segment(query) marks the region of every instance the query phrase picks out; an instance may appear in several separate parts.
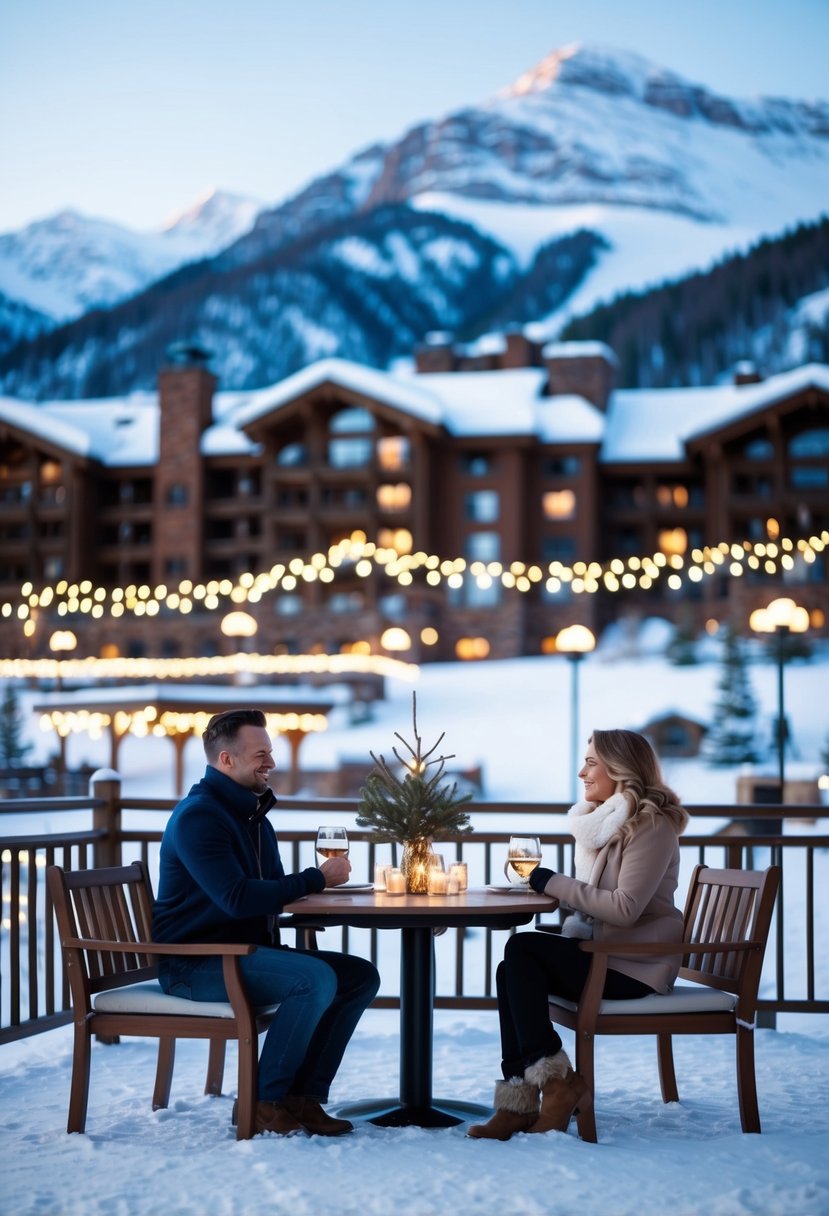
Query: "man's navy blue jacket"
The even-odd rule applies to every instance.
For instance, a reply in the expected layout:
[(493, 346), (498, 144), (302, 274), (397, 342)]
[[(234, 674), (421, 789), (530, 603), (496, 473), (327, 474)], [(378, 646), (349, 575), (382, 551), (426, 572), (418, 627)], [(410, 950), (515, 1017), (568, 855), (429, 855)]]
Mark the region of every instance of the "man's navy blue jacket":
[(257, 795), (208, 764), (204, 775), (175, 808), (164, 832), (160, 852), (159, 888), (153, 916), (153, 936), (159, 942), (209, 942), (265, 945), (278, 944), (278, 934), (271, 935), (272, 919), (286, 903), (324, 888), (324, 877), (318, 868), (312, 866), (297, 874), (285, 875), (275, 833), (265, 816), (273, 801), (272, 794), (263, 808)]

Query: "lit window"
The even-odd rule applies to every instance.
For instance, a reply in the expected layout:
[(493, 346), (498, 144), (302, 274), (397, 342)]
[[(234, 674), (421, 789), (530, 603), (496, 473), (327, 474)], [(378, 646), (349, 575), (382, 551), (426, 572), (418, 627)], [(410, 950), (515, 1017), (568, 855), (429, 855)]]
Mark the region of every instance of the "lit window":
[(466, 637), (458, 640), (455, 647), (456, 658), (465, 661), (486, 659), (490, 652), (490, 645), (486, 638), (480, 637)]
[(58, 462), (46, 460), (40, 465), (40, 478), (42, 483), (53, 483), (59, 480), (61, 475), (61, 467)]
[(377, 504), (380, 509), (387, 512), (397, 512), (406, 510), (410, 506), (412, 493), (409, 485), (405, 483), (382, 484), (377, 487)]
[(391, 472), (408, 468), (410, 463), (410, 442), (407, 437), (399, 436), (381, 437), (377, 443), (378, 462), (381, 469)]
[(661, 530), (658, 534), (658, 544), (660, 551), (668, 555), (682, 555), (686, 552), (688, 545), (688, 538), (685, 529), (680, 528)]
[(668, 507), (672, 506), (683, 508), (687, 507), (689, 499), (688, 491), (686, 487), (681, 485), (658, 485), (656, 492), (657, 501), (660, 506)]
[(545, 518), (558, 520), (565, 519), (572, 519), (576, 512), (576, 495), (570, 488), (558, 491), (548, 491), (542, 495), (542, 510)]
[(413, 545), (413, 538), (411, 532), (404, 528), (397, 529), (381, 528), (378, 532), (378, 544), (381, 548), (394, 550), (400, 555), (411, 553)]

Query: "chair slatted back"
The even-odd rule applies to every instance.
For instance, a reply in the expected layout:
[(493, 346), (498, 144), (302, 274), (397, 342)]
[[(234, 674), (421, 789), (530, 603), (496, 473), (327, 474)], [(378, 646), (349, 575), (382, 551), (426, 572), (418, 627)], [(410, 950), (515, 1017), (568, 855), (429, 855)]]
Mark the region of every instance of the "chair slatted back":
[(135, 952), (76, 948), (69, 953), (76, 956), (85, 981), (85, 991), (89, 994), (155, 977), (157, 973), (157, 961), (139, 950), (141, 942), (152, 939), (152, 892), (148, 873), (143, 863), (136, 862), (129, 866), (67, 872), (55, 867), (48, 876), (61, 942), (71, 938), (136, 943)]
[[(779, 879), (779, 867), (772, 866), (765, 871), (719, 870), (699, 865), (693, 873), (685, 912), (684, 941), (712, 944), (752, 941), (765, 942), (768, 935)], [(730, 951), (714, 954), (690, 952), (684, 957), (680, 977), (735, 993), (741, 993), (749, 976), (759, 978), (763, 950), (758, 952)]]

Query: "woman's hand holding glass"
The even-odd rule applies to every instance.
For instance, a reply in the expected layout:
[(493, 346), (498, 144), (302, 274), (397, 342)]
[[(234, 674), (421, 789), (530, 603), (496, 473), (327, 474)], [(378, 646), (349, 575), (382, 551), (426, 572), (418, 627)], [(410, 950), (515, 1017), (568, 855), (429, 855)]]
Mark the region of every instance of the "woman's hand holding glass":
[(511, 836), (509, 844), (507, 861), (504, 868), (505, 875), (511, 883), (528, 886), (531, 873), (539, 864), (541, 860), (541, 850), (539, 838), (532, 836)]

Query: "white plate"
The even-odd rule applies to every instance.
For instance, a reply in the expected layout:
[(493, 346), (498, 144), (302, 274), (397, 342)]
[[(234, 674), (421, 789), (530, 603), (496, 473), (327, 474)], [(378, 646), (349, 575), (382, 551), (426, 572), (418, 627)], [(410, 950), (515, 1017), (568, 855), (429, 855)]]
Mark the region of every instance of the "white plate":
[(374, 888), (373, 884), (348, 883), (324, 888), (321, 894), (355, 893), (362, 893), (373, 892)]
[(495, 893), (506, 893), (537, 894), (529, 885), (507, 884), (500, 885), (487, 885), (486, 890)]

